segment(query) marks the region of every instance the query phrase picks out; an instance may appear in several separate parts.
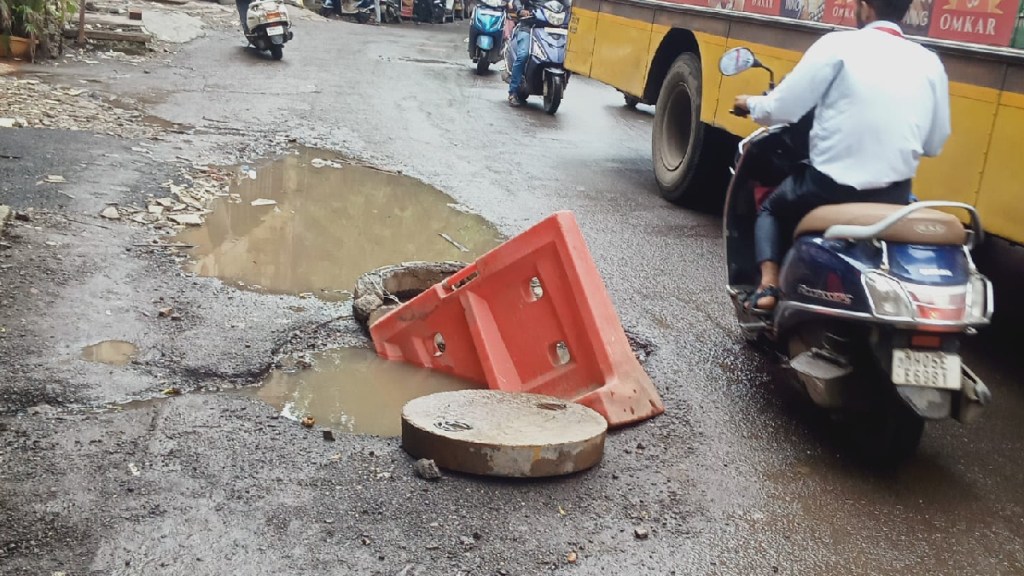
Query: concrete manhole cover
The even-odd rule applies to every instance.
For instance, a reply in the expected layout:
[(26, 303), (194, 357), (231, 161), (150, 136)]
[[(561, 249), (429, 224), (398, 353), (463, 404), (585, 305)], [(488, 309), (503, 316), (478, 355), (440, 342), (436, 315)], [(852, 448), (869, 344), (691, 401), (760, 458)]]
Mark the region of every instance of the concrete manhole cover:
[(433, 459), (441, 468), (474, 474), (508, 477), (541, 477), (563, 475), (585, 470), (599, 463), (603, 455), (607, 423), (600, 414), (584, 406), (541, 395), (483, 390), (466, 390), (434, 394), (415, 399), (405, 405), (402, 416), (402, 445), (413, 457)]

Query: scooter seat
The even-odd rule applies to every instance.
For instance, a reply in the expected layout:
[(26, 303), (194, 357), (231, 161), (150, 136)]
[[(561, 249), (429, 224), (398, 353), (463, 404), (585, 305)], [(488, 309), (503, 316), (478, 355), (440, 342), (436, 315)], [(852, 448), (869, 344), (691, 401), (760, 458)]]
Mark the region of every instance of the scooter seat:
[[(965, 243), (967, 237), (965, 228), (955, 216), (933, 209), (924, 208), (912, 212), (879, 234), (877, 239), (899, 243), (930, 245), (959, 245)], [(875, 224), (902, 208), (901, 205), (878, 203), (845, 203), (820, 207), (807, 214), (799, 223), (794, 234), (794, 238), (802, 235), (823, 233), (832, 225), (852, 225), (867, 226)]]

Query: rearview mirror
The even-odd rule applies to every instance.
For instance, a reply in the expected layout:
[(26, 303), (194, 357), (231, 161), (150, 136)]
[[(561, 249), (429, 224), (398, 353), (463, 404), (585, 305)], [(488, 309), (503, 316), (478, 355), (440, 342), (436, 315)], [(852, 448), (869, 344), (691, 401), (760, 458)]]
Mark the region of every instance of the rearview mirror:
[(720, 72), (726, 76), (733, 76), (755, 67), (761, 67), (760, 63), (751, 50), (745, 47), (737, 47), (726, 51), (721, 58), (719, 64)]

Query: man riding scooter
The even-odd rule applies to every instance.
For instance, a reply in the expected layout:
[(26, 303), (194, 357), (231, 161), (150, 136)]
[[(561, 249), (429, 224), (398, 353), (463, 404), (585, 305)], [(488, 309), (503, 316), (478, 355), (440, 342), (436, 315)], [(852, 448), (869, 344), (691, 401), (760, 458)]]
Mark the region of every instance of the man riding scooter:
[(511, 10), (521, 22), (513, 31), (513, 35), (510, 41), (514, 56), (509, 85), (508, 102), (510, 106), (516, 107), (522, 105), (517, 97), (525, 66), (529, 54), (530, 32), (530, 27), (528, 20), (532, 14), (527, 6), (530, 0), (512, 0), (509, 4)]
[(519, 106), (523, 103), (517, 97), (522, 83), (525, 69), (529, 55), (532, 29), (538, 24), (534, 19), (532, 0), (510, 0), (510, 8), (520, 23), (513, 29), (513, 34), (509, 41), (514, 57), (512, 66), (510, 71), (508, 101), (509, 105), (515, 107)]
[(242, 28), (245, 35), (249, 35), (249, 31), (247, 21), (247, 14), (250, 3), (250, 0), (236, 0), (236, 8), (239, 14)]
[(911, 184), (921, 156), (938, 156), (950, 133), (948, 79), (940, 59), (932, 52), (905, 38), (898, 24), (910, 8), (911, 0), (856, 0), (856, 13), (859, 30), (832, 32), (815, 41), (791, 73), (774, 91), (764, 96), (737, 96), (733, 107), (736, 114), (747, 115), (762, 125), (794, 123), (813, 110), (813, 124), (809, 140), (810, 164), (785, 180), (762, 204), (755, 226), (756, 257), (761, 269), (760, 287), (746, 299), (747, 308), (769, 313), (779, 300), (779, 262), (783, 253), (783, 229), (792, 230), (804, 215), (823, 205), (856, 202), (907, 204), (911, 196)]

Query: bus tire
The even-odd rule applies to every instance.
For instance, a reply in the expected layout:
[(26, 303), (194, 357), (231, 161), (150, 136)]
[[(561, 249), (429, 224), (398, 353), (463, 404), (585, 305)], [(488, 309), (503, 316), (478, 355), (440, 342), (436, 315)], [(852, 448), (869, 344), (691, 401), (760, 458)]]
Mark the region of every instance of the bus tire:
[(696, 177), (704, 138), (704, 124), (700, 121), (701, 107), (701, 67), (698, 55), (691, 53), (682, 53), (671, 65), (662, 84), (656, 104), (652, 141), (652, 157), (655, 175), (662, 197), (673, 203), (683, 205), (693, 204), (699, 194), (700, 178)]

